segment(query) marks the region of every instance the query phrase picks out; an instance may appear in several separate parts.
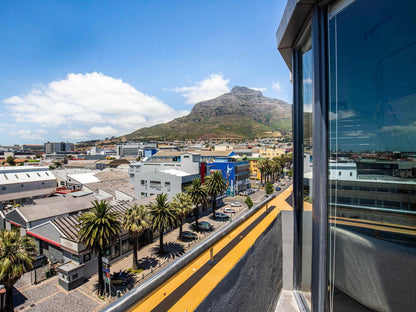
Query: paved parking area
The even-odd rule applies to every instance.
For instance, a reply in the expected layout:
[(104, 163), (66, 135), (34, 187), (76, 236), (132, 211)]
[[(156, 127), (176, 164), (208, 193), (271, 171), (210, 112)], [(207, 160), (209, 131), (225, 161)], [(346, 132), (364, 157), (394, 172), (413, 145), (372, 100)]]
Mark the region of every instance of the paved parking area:
[[(82, 311), (89, 312), (98, 311), (103, 307), (104, 302), (85, 293), (81, 290), (76, 289), (68, 292), (58, 286), (58, 277), (54, 276), (36, 285), (26, 284), (25, 285), (17, 284), (14, 293), (14, 297), (15, 311), (23, 311), (38, 312), (42, 311), (46, 312), (55, 311), (63, 312), (78, 311)], [(28, 273), (27, 272), (23, 278), (25, 280)]]

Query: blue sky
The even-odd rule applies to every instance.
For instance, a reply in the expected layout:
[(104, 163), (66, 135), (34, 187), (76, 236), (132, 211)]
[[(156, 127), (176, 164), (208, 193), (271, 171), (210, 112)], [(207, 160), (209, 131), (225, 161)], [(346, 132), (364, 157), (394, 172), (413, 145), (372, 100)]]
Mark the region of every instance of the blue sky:
[(5, 0), (0, 3), (0, 106), (0, 145), (42, 143), (48, 141), (77, 141), (125, 134), (142, 127), (168, 121), (176, 117), (187, 114), (195, 103), (215, 97), (230, 90), (235, 85), (261, 89), (264, 95), (292, 102), (291, 85), (289, 79), (289, 71), (277, 51), (275, 35), (286, 1), (281, 0), (195, 1), (156, 1), (13, 1)]

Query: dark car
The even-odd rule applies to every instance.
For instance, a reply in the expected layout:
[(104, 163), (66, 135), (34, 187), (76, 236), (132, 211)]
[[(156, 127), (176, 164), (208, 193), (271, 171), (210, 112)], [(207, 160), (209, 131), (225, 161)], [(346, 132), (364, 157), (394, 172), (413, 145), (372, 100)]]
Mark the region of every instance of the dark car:
[(228, 219), (229, 217), (230, 216), (226, 214), (221, 212), (215, 212), (215, 215), (217, 219)]
[(182, 234), (182, 240), (194, 240), (198, 239), (198, 238), (197, 234), (194, 233), (190, 231), (183, 231)]
[(44, 265), (48, 264), (48, 258), (44, 255), (43, 254), (35, 256), (35, 260), (33, 262), (33, 269), (38, 268)]
[(276, 187), (276, 191), (280, 191), (282, 189), (280, 187)]
[(203, 222), (198, 222), (198, 225), (199, 229), (209, 231), (211, 229), (211, 225), (210, 223), (206, 221), (201, 221)]

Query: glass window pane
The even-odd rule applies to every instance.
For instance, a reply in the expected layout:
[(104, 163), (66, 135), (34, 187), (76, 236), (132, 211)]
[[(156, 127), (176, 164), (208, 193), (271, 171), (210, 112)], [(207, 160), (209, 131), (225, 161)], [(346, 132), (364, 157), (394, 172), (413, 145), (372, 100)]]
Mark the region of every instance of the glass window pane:
[(329, 14), (329, 97), (330, 101), (329, 122), (329, 246), (329, 305), (331, 311), (347, 311), (341, 303), (350, 302), (349, 309), (354, 305), (354, 310), (365, 311), (369, 308), (378, 311), (405, 311), (414, 309), (415, 299), (414, 281), (416, 277), (416, 196), (412, 195), (416, 190), (416, 7), (415, 1), (365, 0), (345, 1), (346, 6), (339, 6)]

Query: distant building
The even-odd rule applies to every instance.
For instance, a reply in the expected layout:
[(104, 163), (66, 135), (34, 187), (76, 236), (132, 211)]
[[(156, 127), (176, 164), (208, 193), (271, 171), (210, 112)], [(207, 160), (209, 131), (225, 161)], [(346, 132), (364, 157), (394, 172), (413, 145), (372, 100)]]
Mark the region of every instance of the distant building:
[(47, 142), (45, 143), (44, 144), (44, 148), (45, 154), (54, 154), (65, 153), (69, 153), (74, 150), (74, 147), (72, 143), (66, 142)]

